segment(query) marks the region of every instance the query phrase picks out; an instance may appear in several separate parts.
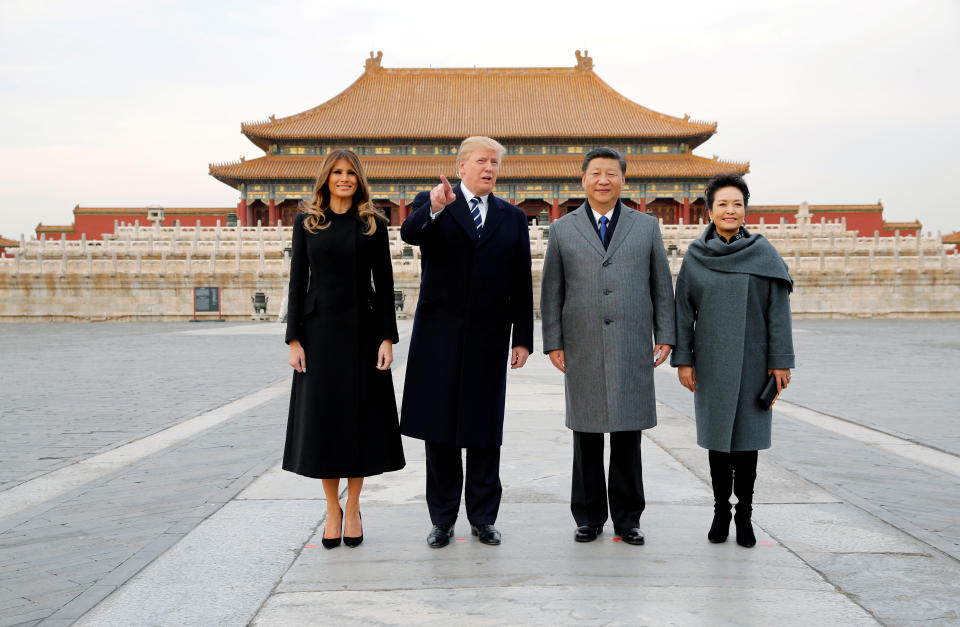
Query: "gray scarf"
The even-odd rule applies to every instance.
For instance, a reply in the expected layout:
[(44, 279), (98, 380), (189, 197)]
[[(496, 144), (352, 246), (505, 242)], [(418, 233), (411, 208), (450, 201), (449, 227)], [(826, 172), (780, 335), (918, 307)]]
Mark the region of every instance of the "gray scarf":
[(711, 270), (722, 272), (748, 274), (784, 281), (792, 293), (793, 282), (789, 274), (787, 265), (771, 243), (762, 234), (749, 234), (728, 244), (716, 235), (716, 226), (711, 222), (701, 236), (692, 242), (686, 253)]

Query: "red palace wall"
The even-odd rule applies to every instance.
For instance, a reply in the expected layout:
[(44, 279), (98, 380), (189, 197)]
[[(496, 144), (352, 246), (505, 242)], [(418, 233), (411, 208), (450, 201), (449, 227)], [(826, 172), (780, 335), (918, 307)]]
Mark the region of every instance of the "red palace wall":
[[(71, 231), (66, 231), (66, 239), (71, 240), (79, 240), (84, 233), (87, 239), (100, 240), (104, 233), (113, 233), (115, 221), (129, 225), (139, 221), (140, 226), (149, 226), (153, 224), (148, 220), (146, 210), (142, 209), (133, 209), (126, 211), (87, 213), (75, 211), (74, 216), (75, 221)], [(169, 209), (165, 210), (165, 216), (161, 226), (174, 226), (178, 219), (181, 226), (196, 226), (198, 219), (201, 226), (216, 226), (218, 219), (221, 225), (225, 225), (228, 212), (235, 212), (234, 208), (206, 208), (201, 212), (177, 212)], [(41, 232), (45, 232), (47, 239), (59, 239), (62, 229), (40, 231), (38, 226), (38, 238)]]

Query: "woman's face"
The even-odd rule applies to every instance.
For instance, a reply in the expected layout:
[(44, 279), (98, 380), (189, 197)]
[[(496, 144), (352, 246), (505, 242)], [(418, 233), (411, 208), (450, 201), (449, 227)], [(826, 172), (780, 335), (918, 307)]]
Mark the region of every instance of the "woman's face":
[(345, 200), (351, 199), (358, 186), (358, 175), (348, 160), (342, 158), (336, 161), (329, 175), (327, 183), (331, 196)]
[(745, 206), (743, 194), (738, 188), (731, 186), (721, 188), (714, 193), (713, 206), (708, 214), (720, 235), (728, 238), (736, 234), (744, 222), (745, 214)]

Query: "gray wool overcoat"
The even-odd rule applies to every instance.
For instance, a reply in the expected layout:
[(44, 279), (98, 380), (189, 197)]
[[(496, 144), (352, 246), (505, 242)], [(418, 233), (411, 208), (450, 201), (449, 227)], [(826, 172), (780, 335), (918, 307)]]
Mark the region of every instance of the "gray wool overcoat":
[[(770, 448), (772, 412), (761, 407), (757, 399), (767, 381), (767, 369), (785, 369), (794, 367), (789, 295), (791, 287), (785, 264), (768, 241), (757, 233), (746, 239), (732, 243), (727, 259), (705, 258), (706, 262), (726, 263), (723, 271), (712, 269), (688, 251), (683, 260), (676, 287), (677, 344), (671, 356), (671, 366), (693, 365), (696, 383), (694, 396), (698, 446), (722, 452)], [(763, 249), (766, 268), (753, 264), (753, 268), (737, 267), (738, 248), (748, 245)], [(713, 250), (721, 255), (727, 252), (727, 245), (712, 236), (714, 226), (710, 225), (699, 242), (708, 241)]]
[(653, 356), (653, 344), (673, 345), (675, 341), (673, 285), (658, 223), (653, 217), (620, 204), (619, 218), (610, 243), (605, 251), (592, 222), (592, 213), (587, 203), (551, 224), (542, 280), (541, 304), (544, 351), (565, 350), (566, 426), (574, 431), (600, 433), (641, 430), (656, 426)]

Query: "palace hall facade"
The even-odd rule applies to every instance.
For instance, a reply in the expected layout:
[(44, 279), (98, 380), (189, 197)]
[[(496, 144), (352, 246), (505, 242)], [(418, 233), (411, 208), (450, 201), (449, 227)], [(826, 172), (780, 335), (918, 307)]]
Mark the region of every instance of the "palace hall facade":
[[(265, 154), (256, 158), (209, 165), (208, 174), (235, 189), (239, 197), (235, 207), (165, 207), (159, 219), (149, 218), (149, 207), (75, 206), (73, 225), (37, 225), (37, 238), (98, 239), (119, 224), (201, 225), (290, 226), (302, 200), (309, 198), (324, 158), (334, 148), (350, 148), (359, 154), (365, 165), (374, 201), (395, 226), (403, 223), (415, 194), (434, 187), (443, 173), (452, 181), (457, 178), (455, 159), (461, 140), (478, 133), (496, 138), (507, 148), (494, 193), (521, 207), (531, 221), (548, 216), (552, 221), (583, 202), (580, 167), (585, 154), (597, 146), (611, 146), (623, 153), (627, 161), (626, 184), (621, 197), (626, 205), (649, 213), (669, 224), (706, 222), (703, 192), (707, 180), (720, 172), (749, 173), (749, 163), (701, 157), (693, 153), (716, 133), (718, 124), (658, 113), (631, 101), (606, 84), (594, 71), (592, 58), (578, 50), (574, 67), (540, 68), (383, 68), (382, 53), (371, 54), (360, 77), (329, 101), (296, 115), (241, 124), (241, 132)], [(919, 232), (920, 222), (884, 222), (882, 204), (808, 206), (812, 222), (840, 222), (864, 235)], [(800, 205), (750, 205), (746, 222), (796, 223)]]
[(692, 152), (715, 134), (718, 125), (655, 112), (625, 98), (594, 73), (592, 58), (577, 51), (575, 67), (450, 69), (386, 68), (381, 65), (382, 53), (370, 54), (363, 74), (349, 87), (325, 103), (296, 115), (240, 125), (242, 133), (266, 154), (258, 158), (209, 165), (209, 174), (239, 191), (238, 218), (243, 225), (290, 225), (300, 201), (309, 197), (324, 158), (332, 149), (350, 148), (359, 154), (365, 166), (375, 202), (397, 226), (406, 218), (409, 204), (418, 192), (435, 187), (442, 173), (452, 180), (457, 178), (455, 158), (461, 139), (473, 135), (489, 135), (507, 147), (494, 193), (521, 207), (531, 220), (546, 212), (552, 221), (583, 202), (580, 167), (584, 155), (594, 147), (610, 146), (623, 153), (627, 161), (626, 185), (621, 196), (627, 205), (663, 219), (665, 223), (694, 222), (704, 216), (703, 192), (707, 179), (720, 172), (748, 173), (750, 164), (697, 156)]

